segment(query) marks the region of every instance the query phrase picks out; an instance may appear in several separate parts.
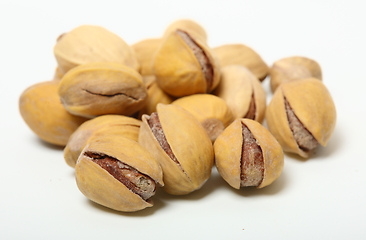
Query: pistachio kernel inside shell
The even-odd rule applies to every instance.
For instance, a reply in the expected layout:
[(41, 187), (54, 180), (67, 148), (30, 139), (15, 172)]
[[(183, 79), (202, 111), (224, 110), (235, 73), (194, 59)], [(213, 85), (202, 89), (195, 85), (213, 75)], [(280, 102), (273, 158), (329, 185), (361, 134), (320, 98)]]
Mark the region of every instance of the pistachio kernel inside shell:
[(249, 108), (245, 116), (243, 117), (246, 118), (254, 120), (256, 116), (256, 109), (255, 98), (254, 94), (252, 94), (251, 99), (251, 101), (249, 105)]
[(291, 130), (295, 140), (299, 147), (299, 148), (305, 152), (308, 152), (314, 149), (318, 146), (318, 142), (317, 141), (313, 136), (304, 126), (295, 114), (286, 98), (285, 99), (284, 98), (285, 106), (287, 117), (289, 124)]
[(259, 186), (263, 180), (264, 174), (264, 167), (263, 154), (260, 146), (259, 146), (257, 141), (252, 134), (245, 124), (242, 123), (242, 129), (243, 141), (242, 146), (241, 169), (241, 176), (240, 174), (241, 182), (241, 187), (254, 186)]
[(117, 159), (100, 153), (90, 152), (90, 151), (83, 154), (88, 157), (95, 163), (107, 171), (116, 179), (122, 183), (135, 194), (139, 195), (142, 199), (147, 200), (152, 197), (155, 193), (156, 189), (156, 185), (155, 181), (148, 176), (139, 172), (132, 167), (128, 165), (123, 163)]
[(207, 84), (206, 91), (206, 92), (210, 92), (212, 87), (213, 81), (213, 77), (214, 73), (213, 71), (213, 67), (208, 57), (202, 48), (193, 40), (189, 34), (179, 29), (175, 31), (191, 49), (193, 52), (201, 67), (201, 69), (203, 73)]

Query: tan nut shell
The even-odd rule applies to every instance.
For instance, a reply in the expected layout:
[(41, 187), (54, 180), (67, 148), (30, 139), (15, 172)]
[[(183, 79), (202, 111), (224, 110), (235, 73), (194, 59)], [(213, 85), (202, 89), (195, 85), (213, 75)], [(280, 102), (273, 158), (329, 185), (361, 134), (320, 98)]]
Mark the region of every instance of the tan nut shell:
[(217, 137), (234, 119), (233, 115), (230, 109), (224, 100), (214, 95), (208, 94), (196, 94), (180, 98), (172, 102), (172, 104), (177, 105), (183, 108), (192, 114), (202, 125), (208, 134), (211, 140), (214, 141)]
[(156, 53), (153, 63), (153, 69), (159, 87), (169, 94), (178, 97), (199, 93), (209, 93), (217, 86), (220, 80), (219, 64), (213, 54), (212, 50), (202, 41), (197, 38), (194, 41), (202, 48), (213, 67), (213, 79), (211, 88), (207, 90), (207, 83), (200, 64), (192, 50), (184, 41), (177, 32), (171, 32), (163, 41)]
[(266, 106), (266, 94), (263, 87), (258, 79), (246, 68), (240, 65), (229, 65), (221, 68), (221, 80), (217, 88), (214, 90), (213, 94), (223, 99), (231, 110), (235, 118), (243, 118), (247, 114), (250, 104), (252, 100), (253, 93), (256, 107), (255, 120), (259, 122), (262, 122), (264, 118)]
[(285, 108), (284, 98), (286, 98), (295, 114), (304, 126), (322, 146), (325, 146), (330, 138), (334, 130), (336, 122), (336, 109), (331, 96), (325, 85), (318, 79), (314, 78), (308, 78), (281, 84), (275, 92), (271, 101), (267, 108), (266, 115), (266, 119), (269, 129), (279, 142), (283, 148), (284, 151), (295, 153), (305, 158), (309, 157), (309, 154), (299, 148), (289, 126)]
[(229, 65), (242, 65), (247, 68), (261, 81), (265, 79), (269, 72), (269, 67), (260, 56), (260, 55), (251, 48), (245, 45), (241, 44), (227, 44), (213, 48), (213, 50), (219, 60), (222, 67)]
[(59, 99), (57, 92), (59, 81), (47, 81), (32, 85), (21, 94), (19, 101), (19, 107), (20, 113), (23, 119), (32, 131), (39, 137), (46, 142), (61, 146), (65, 146), (70, 136), (83, 122), (87, 120), (86, 118), (75, 116), (66, 111)]
[(85, 146), (91, 141), (104, 135), (118, 135), (123, 136), (136, 141), (138, 140), (138, 135), (141, 123), (141, 121), (130, 117), (119, 115), (103, 115), (87, 121), (80, 125), (80, 126), (70, 137), (64, 149), (64, 158), (66, 162), (69, 166), (74, 167), (79, 156)]
[(86, 117), (92, 117), (107, 114), (115, 114), (130, 115), (142, 108), (146, 101), (147, 97), (147, 91), (140, 74), (133, 69), (122, 64), (110, 63), (88, 63), (74, 68), (64, 75), (61, 81), (58, 93), (64, 106), (70, 113)]
[(143, 75), (153, 75), (152, 65), (153, 59), (154, 56), (156, 51), (160, 45), (162, 40), (158, 38), (152, 38), (148, 39), (145, 39), (136, 43), (131, 46), (134, 50), (138, 61), (140, 65), (140, 69), (139, 72)]
[(61, 36), (54, 47), (54, 54), (58, 63), (61, 73), (64, 74), (73, 68), (81, 64), (84, 64), (92, 62), (111, 62), (124, 64), (139, 71), (139, 64), (132, 48), (121, 38), (115, 34), (104, 28), (99, 26), (86, 25), (82, 25)]
[(214, 144), (215, 158), (215, 164), (220, 174), (227, 183), (234, 188), (238, 189), (240, 188), (241, 160), (243, 135), (242, 134), (242, 123), (244, 123), (253, 135), (261, 149), (263, 154), (264, 168), (264, 174), (262, 182), (257, 188), (261, 188), (269, 185), (281, 175), (284, 164), (284, 155), (281, 146), (268, 130), (259, 123), (249, 119), (236, 119), (233, 123), (228, 126), (224, 131), (216, 140)]
[(185, 110), (178, 106), (170, 104), (166, 105), (162, 104), (158, 104), (157, 111), (161, 124), (167, 140), (174, 154), (184, 171), (170, 158), (162, 148), (152, 133), (146, 119), (147, 115), (143, 115), (138, 142), (149, 151), (159, 162), (163, 170), (164, 182), (164, 190), (169, 193), (175, 195), (182, 195), (187, 194), (202, 187), (209, 177), (210, 177), (214, 159), (213, 147), (211, 141), (203, 128), (195, 118)]
[(186, 19), (179, 19), (181, 20), (177, 20), (170, 24), (166, 29), (163, 35), (163, 37), (165, 37), (176, 30), (179, 29), (189, 33), (189, 34), (201, 39), (201, 40), (206, 42), (207, 40), (207, 34), (205, 30), (201, 25), (196, 22), (192, 20)]
[(145, 201), (138, 195), (129, 190), (126, 186), (117, 180), (110, 174), (83, 154), (86, 151), (90, 151), (104, 154), (115, 158), (152, 178), (158, 185), (163, 186), (162, 176), (162, 172), (160, 167), (156, 160), (153, 156), (136, 142), (121, 136), (105, 136), (91, 142), (85, 147), (76, 164), (75, 171), (76, 182), (79, 189), (87, 198), (99, 204), (118, 211), (124, 211), (128, 212), (137, 211), (153, 205), (152, 200)]
[(281, 59), (275, 62), (274, 63), (270, 70), (270, 84), (272, 92), (274, 92), (280, 84), (286, 82), (305, 78), (309, 78), (313, 77), (322, 80), (322, 73), (320, 65), (314, 60), (305, 57), (297, 56), (292, 56), (294, 57), (289, 57)]

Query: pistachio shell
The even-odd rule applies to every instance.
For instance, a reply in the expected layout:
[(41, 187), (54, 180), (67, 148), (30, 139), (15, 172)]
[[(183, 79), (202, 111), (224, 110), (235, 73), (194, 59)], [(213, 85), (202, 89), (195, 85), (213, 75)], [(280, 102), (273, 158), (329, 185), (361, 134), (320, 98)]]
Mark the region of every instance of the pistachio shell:
[(187, 19), (179, 19), (181, 20), (177, 20), (170, 24), (166, 29), (163, 35), (163, 37), (165, 37), (171, 33), (178, 29), (185, 31), (194, 36), (197, 38), (200, 38), (201, 40), (206, 42), (207, 40), (207, 34), (203, 27), (201, 25), (194, 21)]
[[(259, 122), (262, 122), (264, 118), (266, 106), (266, 95), (264, 90), (259, 80), (246, 68), (240, 65), (229, 65), (221, 68), (221, 80), (218, 86), (214, 91), (213, 94), (223, 99), (232, 111), (234, 118), (238, 118), (249, 117), (251, 114), (251, 118)], [(249, 110), (254, 113), (254, 119), (252, 113), (248, 114)], [(254, 110), (249, 108), (254, 105)]]
[(143, 148), (135, 141), (119, 136), (105, 136), (91, 142), (85, 147), (76, 164), (75, 171), (76, 182), (79, 189), (87, 198), (99, 204), (118, 211), (124, 211), (128, 212), (137, 211), (153, 205), (150, 199), (145, 200), (137, 194), (133, 192), (125, 185), (119, 181), (107, 171), (91, 160), (91, 159), (86, 153), (91, 152), (114, 158), (127, 165), (135, 169), (140, 173), (153, 179), (158, 185), (163, 186), (162, 173), (160, 166), (150, 153)]
[(21, 94), (19, 101), (19, 108), (21, 116), (31, 130), (39, 137), (46, 142), (61, 146), (65, 146), (70, 136), (83, 122), (87, 120), (86, 118), (75, 116), (66, 111), (62, 104), (61, 105), (57, 91), (59, 85), (59, 81), (47, 81), (32, 85)]
[(92, 117), (107, 114), (115, 114), (130, 115), (142, 108), (146, 101), (147, 95), (147, 90), (143, 83), (141, 75), (131, 68), (121, 64), (111, 63), (88, 63), (74, 68), (64, 75), (61, 81), (58, 93), (66, 109), (73, 114), (88, 117)]
[(281, 84), (275, 92), (266, 112), (266, 119), (269, 129), (283, 147), (284, 151), (296, 153), (305, 158), (309, 157), (311, 152), (305, 151), (301, 149), (295, 139), (290, 127), (288, 118), (286, 112), (285, 103), (285, 99), (287, 100), (293, 111), (302, 124), (316, 140), (321, 145), (325, 147), (334, 130), (336, 121), (336, 109), (330, 93), (322, 82), (315, 78), (308, 78)]
[(261, 149), (263, 156), (263, 163), (264, 167), (263, 178), (261, 182), (256, 188), (261, 188), (269, 185), (281, 175), (284, 163), (284, 157), (281, 146), (279, 144), (269, 131), (258, 122), (248, 119), (237, 119), (231, 124), (230, 124), (216, 140), (214, 144), (215, 158), (215, 164), (220, 174), (227, 183), (234, 188), (239, 189), (241, 186), (241, 169), (242, 147), (243, 141), (242, 124), (246, 125), (256, 140), (257, 143)]
[(139, 64), (133, 50), (125, 41), (115, 34), (104, 28), (99, 26), (86, 25), (82, 25), (62, 35), (59, 38), (54, 48), (54, 54), (58, 63), (61, 74), (64, 74), (73, 68), (79, 65), (94, 62), (111, 62), (124, 64), (139, 71)]
[(143, 75), (151, 75), (153, 74), (152, 65), (153, 58), (155, 54), (156, 51), (160, 45), (162, 40), (157, 38), (150, 38), (152, 39), (147, 39), (140, 41), (136, 43), (131, 46), (134, 50), (138, 61), (140, 65), (140, 69), (139, 72)]
[(173, 161), (162, 148), (154, 135), (148, 123), (148, 115), (142, 115), (142, 124), (140, 130), (138, 142), (149, 151), (159, 162), (162, 168), (165, 186), (164, 189), (168, 193), (176, 195), (184, 195), (201, 188), (210, 176), (214, 158), (212, 144), (206, 132), (197, 120), (185, 110), (178, 106), (170, 104), (166, 105), (162, 104), (158, 104), (157, 111), (161, 125), (167, 141), (171, 149), (179, 164)]
[(251, 48), (245, 45), (241, 44), (226, 44), (213, 48), (213, 49), (222, 67), (229, 65), (242, 65), (247, 68), (261, 81), (265, 79), (269, 72), (269, 68), (267, 64), (263, 60), (258, 53)]

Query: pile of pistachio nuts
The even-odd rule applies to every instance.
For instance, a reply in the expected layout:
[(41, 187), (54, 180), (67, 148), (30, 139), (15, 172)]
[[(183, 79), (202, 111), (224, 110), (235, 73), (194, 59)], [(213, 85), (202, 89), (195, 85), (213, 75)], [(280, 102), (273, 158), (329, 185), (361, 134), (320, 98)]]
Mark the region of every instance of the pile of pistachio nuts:
[[(336, 111), (331, 95), (322, 81), (321, 69), (317, 61), (301, 56), (293, 56), (280, 59), (269, 67), (254, 50), (243, 44), (230, 44), (214, 47), (208, 46), (206, 30), (195, 21), (184, 19), (170, 23), (160, 38), (145, 39), (130, 46), (121, 37), (100, 26), (82, 25), (60, 36), (54, 45), (54, 55), (58, 63), (53, 80), (37, 83), (24, 90), (19, 99), (20, 113), (26, 123), (35, 134), (45, 142), (64, 147), (64, 158), (67, 164), (75, 169), (76, 182), (79, 189), (90, 200), (117, 211), (134, 212), (154, 205), (152, 199), (158, 188), (172, 195), (185, 195), (200, 189), (210, 177), (214, 166), (222, 177), (232, 188), (254, 187), (261, 188), (269, 185), (281, 175), (284, 163), (284, 152), (292, 152), (304, 158), (310, 158), (318, 145), (326, 146), (335, 127)], [(267, 78), (273, 95), (267, 107), (266, 93), (262, 83)]]

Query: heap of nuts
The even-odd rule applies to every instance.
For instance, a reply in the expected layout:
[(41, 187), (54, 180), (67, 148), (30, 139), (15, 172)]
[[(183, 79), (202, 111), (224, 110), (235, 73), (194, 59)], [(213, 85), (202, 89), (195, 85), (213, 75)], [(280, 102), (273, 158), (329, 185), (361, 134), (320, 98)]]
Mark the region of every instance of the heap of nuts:
[[(319, 145), (326, 145), (335, 127), (336, 111), (330, 93), (322, 82), (321, 67), (314, 60), (299, 56), (283, 58), (275, 62), (270, 68), (255, 51), (242, 44), (229, 44), (212, 48), (208, 47), (206, 31), (197, 23), (190, 20), (178, 20), (168, 26), (160, 38), (148, 39), (129, 45), (120, 37), (102, 27), (85, 25), (76, 28), (58, 38), (54, 48), (54, 54), (58, 64), (53, 80), (36, 84), (25, 90), (20, 97), (19, 106), (21, 115), (30, 128), (44, 141), (64, 147), (64, 158), (67, 164), (75, 169), (76, 183), (81, 192), (92, 201), (118, 211), (137, 211), (153, 205), (152, 198), (159, 187), (172, 195), (184, 195), (200, 189), (210, 177), (214, 165), (222, 177), (232, 188), (253, 187), (261, 188), (269, 185), (279, 177), (283, 169), (284, 161), (283, 151), (295, 153), (307, 159)], [(266, 95), (261, 82), (268, 77), (273, 95), (266, 107)], [(262, 125), (265, 118), (268, 128)]]

